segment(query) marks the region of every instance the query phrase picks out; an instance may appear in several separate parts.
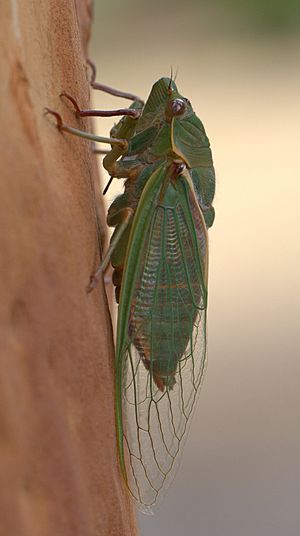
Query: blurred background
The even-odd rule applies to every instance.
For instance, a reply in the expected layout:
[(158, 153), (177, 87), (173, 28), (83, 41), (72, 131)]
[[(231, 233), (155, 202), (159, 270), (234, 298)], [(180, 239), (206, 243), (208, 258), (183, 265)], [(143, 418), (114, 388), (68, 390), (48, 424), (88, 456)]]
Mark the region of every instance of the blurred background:
[[(216, 221), (210, 232), (210, 264), (208, 330), (208, 368), (179, 471), (162, 504), (153, 517), (139, 515), (141, 536), (300, 536), (300, 471), (299, 467), (300, 423), (299, 265), (300, 121), (300, 3), (295, 0), (217, 0), (213, 3), (205, 0), (170, 1), (114, 0), (114, 2), (96, 2), (91, 56), (98, 66), (98, 79), (107, 84), (147, 97), (154, 81), (170, 74), (171, 64), (178, 73), (176, 82), (181, 93), (190, 99), (197, 114), (202, 119), (211, 142), (217, 176)], [(98, 108), (126, 107), (126, 101), (95, 92), (94, 103)], [(97, 120), (97, 132), (106, 136), (114, 120)], [(116, 180), (106, 199), (108, 203), (122, 190), (122, 182)], [(109, 177), (102, 171), (103, 185)]]

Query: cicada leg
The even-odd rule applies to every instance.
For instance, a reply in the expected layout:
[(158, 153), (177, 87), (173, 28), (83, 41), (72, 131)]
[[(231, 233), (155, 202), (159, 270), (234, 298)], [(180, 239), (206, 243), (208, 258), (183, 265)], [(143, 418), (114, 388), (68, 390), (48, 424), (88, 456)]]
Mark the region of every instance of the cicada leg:
[(96, 146), (93, 146), (92, 148), (92, 152), (95, 154), (101, 155), (105, 155), (109, 153), (111, 151), (108, 149), (97, 149)]
[(75, 110), (76, 115), (83, 117), (104, 117), (125, 116), (129, 116), (135, 118), (139, 118), (141, 112), (137, 109), (131, 108), (124, 108), (112, 110), (104, 110), (86, 109), (84, 110), (79, 107), (75, 99), (66, 92), (62, 92), (59, 96), (67, 98), (73, 105)]
[(117, 227), (115, 231), (111, 240), (110, 245), (100, 265), (93, 275), (91, 276), (89, 286), (88, 284), (87, 291), (88, 293), (92, 291), (96, 287), (98, 283), (98, 279), (101, 273), (105, 271), (110, 261), (113, 252), (118, 244), (122, 238), (123, 234), (131, 220), (132, 216), (134, 212), (132, 208), (127, 207), (118, 213), (118, 224), (114, 223)]
[(92, 71), (92, 75), (91, 77), (90, 84), (92, 88), (98, 90), (111, 94), (111, 95), (123, 98), (134, 101), (140, 102), (143, 106), (144, 102), (140, 97), (137, 96), (137, 95), (119, 90), (103, 84), (96, 82), (96, 69), (95, 65), (92, 61), (88, 60), (87, 59), (87, 63), (90, 67)]
[[(71, 127), (63, 123), (61, 115), (57, 112), (49, 108), (45, 108), (45, 115), (50, 114), (56, 118), (58, 130), (67, 132), (71, 134), (91, 141), (110, 144), (113, 148), (109, 151), (96, 151), (101, 154), (106, 154), (104, 161), (104, 166), (111, 176), (111, 181), (113, 177), (122, 178), (127, 178), (126, 168), (119, 166), (116, 162), (119, 157), (127, 151), (128, 143), (126, 136), (128, 133), (126, 128), (119, 132), (123, 137), (106, 137), (100, 136)], [(61, 94), (67, 98), (74, 104), (76, 115), (84, 115), (86, 111), (79, 109), (75, 99), (66, 94)], [(92, 110), (87, 111), (92, 113)]]
[(111, 176), (112, 177), (125, 178), (128, 176), (121, 173), (118, 166), (116, 163), (120, 156), (126, 152), (128, 145), (127, 141), (131, 136), (135, 128), (136, 122), (141, 113), (141, 105), (138, 103), (139, 108), (132, 107), (130, 108), (107, 111), (99, 110), (81, 110), (74, 98), (64, 91), (60, 96), (66, 98), (72, 103), (76, 115), (80, 117), (95, 116), (101, 117), (117, 116), (121, 115), (126, 118), (121, 120), (120, 125), (117, 130), (118, 136), (112, 136), (108, 138), (100, 137), (71, 128), (64, 125), (58, 128), (93, 141), (98, 141), (104, 143), (110, 143), (113, 149), (107, 153), (103, 161), (104, 166)]
[[(116, 132), (119, 136), (103, 137), (77, 129), (64, 124), (60, 114), (48, 108), (45, 109), (45, 114), (51, 114), (56, 118), (58, 130), (66, 132), (95, 142), (106, 143), (110, 144), (112, 148), (104, 159), (103, 164), (106, 170), (110, 173), (111, 177), (109, 182), (104, 191), (105, 193), (114, 177), (121, 178), (131, 178), (136, 173), (135, 166), (130, 165), (129, 168), (116, 161), (126, 152), (128, 145), (128, 141), (135, 129), (136, 121), (140, 115), (141, 103), (135, 101), (130, 109), (122, 109), (108, 112), (96, 110), (81, 110), (75, 99), (65, 92), (60, 95), (66, 98), (72, 103), (75, 110), (76, 115), (81, 117), (90, 116), (106, 116), (121, 115), (124, 117), (117, 126)], [(100, 266), (91, 277), (90, 282), (87, 288), (87, 293), (94, 289), (97, 285), (99, 275), (105, 271), (115, 248), (127, 227), (134, 210), (127, 206), (118, 216), (118, 222), (113, 224), (116, 228), (108, 250)]]
[(89, 133), (69, 126), (63, 123), (61, 115), (57, 112), (49, 108), (45, 108), (45, 115), (50, 114), (56, 118), (57, 122), (57, 127), (59, 131), (64, 131), (76, 136), (84, 138), (93, 141), (103, 143), (107, 143), (117, 147), (122, 153), (126, 151), (128, 144), (127, 140), (123, 139), (99, 136), (92, 133)]
[(132, 175), (131, 169), (127, 169), (116, 161), (126, 150), (128, 146), (128, 143), (126, 139), (106, 137), (100, 136), (77, 129), (64, 124), (61, 115), (57, 112), (49, 108), (45, 108), (45, 115), (50, 114), (56, 117), (58, 130), (67, 132), (73, 135), (87, 139), (91, 141), (103, 143), (108, 143), (113, 146), (113, 149), (109, 151), (98, 150), (93, 147), (93, 152), (99, 154), (105, 154), (104, 162), (103, 163), (105, 168), (111, 175), (109, 180), (103, 191), (103, 196), (106, 193), (114, 177), (115, 178), (130, 178)]

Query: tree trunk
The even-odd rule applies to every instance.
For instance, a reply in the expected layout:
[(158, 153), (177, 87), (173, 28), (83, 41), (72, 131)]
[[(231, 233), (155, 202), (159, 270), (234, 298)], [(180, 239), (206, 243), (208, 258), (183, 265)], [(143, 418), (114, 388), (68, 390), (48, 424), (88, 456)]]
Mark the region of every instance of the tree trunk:
[(0, 196), (1, 297), (0, 308), (1, 335), (0, 422), (1, 485), (0, 532), (6, 536), (60, 536), (135, 535), (136, 531), (131, 503), (120, 475), (116, 447), (114, 412), (113, 345), (111, 324), (103, 284), (88, 296), (85, 289), (91, 273), (99, 262), (99, 238), (95, 200), (103, 213), (101, 201), (95, 191), (98, 180), (96, 163), (89, 142), (58, 132), (52, 117), (42, 115), (45, 105), (60, 112), (66, 123), (78, 128), (91, 129), (89, 121), (76, 119), (70, 106), (59, 98), (60, 91), (68, 91), (82, 106), (89, 107), (89, 89), (85, 59), (91, 21), (90, 0), (52, 0), (0, 0), (0, 120), (2, 135), (0, 154), (1, 169)]

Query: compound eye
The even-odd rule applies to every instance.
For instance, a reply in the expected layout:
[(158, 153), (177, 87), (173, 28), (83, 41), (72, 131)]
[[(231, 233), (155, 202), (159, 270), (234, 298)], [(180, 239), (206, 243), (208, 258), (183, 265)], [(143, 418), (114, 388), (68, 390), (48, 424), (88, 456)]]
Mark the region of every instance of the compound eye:
[(186, 168), (185, 162), (184, 164), (183, 162), (178, 164), (177, 165), (175, 169), (175, 173), (178, 175), (182, 174)]
[(172, 109), (173, 115), (180, 115), (184, 113), (186, 108), (186, 104), (184, 100), (178, 98), (173, 100), (171, 105)]

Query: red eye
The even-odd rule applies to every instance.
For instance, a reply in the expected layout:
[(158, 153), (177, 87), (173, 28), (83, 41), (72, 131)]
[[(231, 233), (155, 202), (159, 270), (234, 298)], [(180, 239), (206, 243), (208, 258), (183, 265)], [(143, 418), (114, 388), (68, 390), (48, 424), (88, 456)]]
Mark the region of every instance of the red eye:
[(180, 115), (184, 113), (185, 112), (186, 104), (184, 100), (178, 98), (173, 100), (171, 106), (173, 114), (174, 115)]
[(175, 169), (175, 173), (178, 175), (182, 174), (183, 172), (186, 168), (186, 167), (185, 163), (182, 162), (177, 165)]

